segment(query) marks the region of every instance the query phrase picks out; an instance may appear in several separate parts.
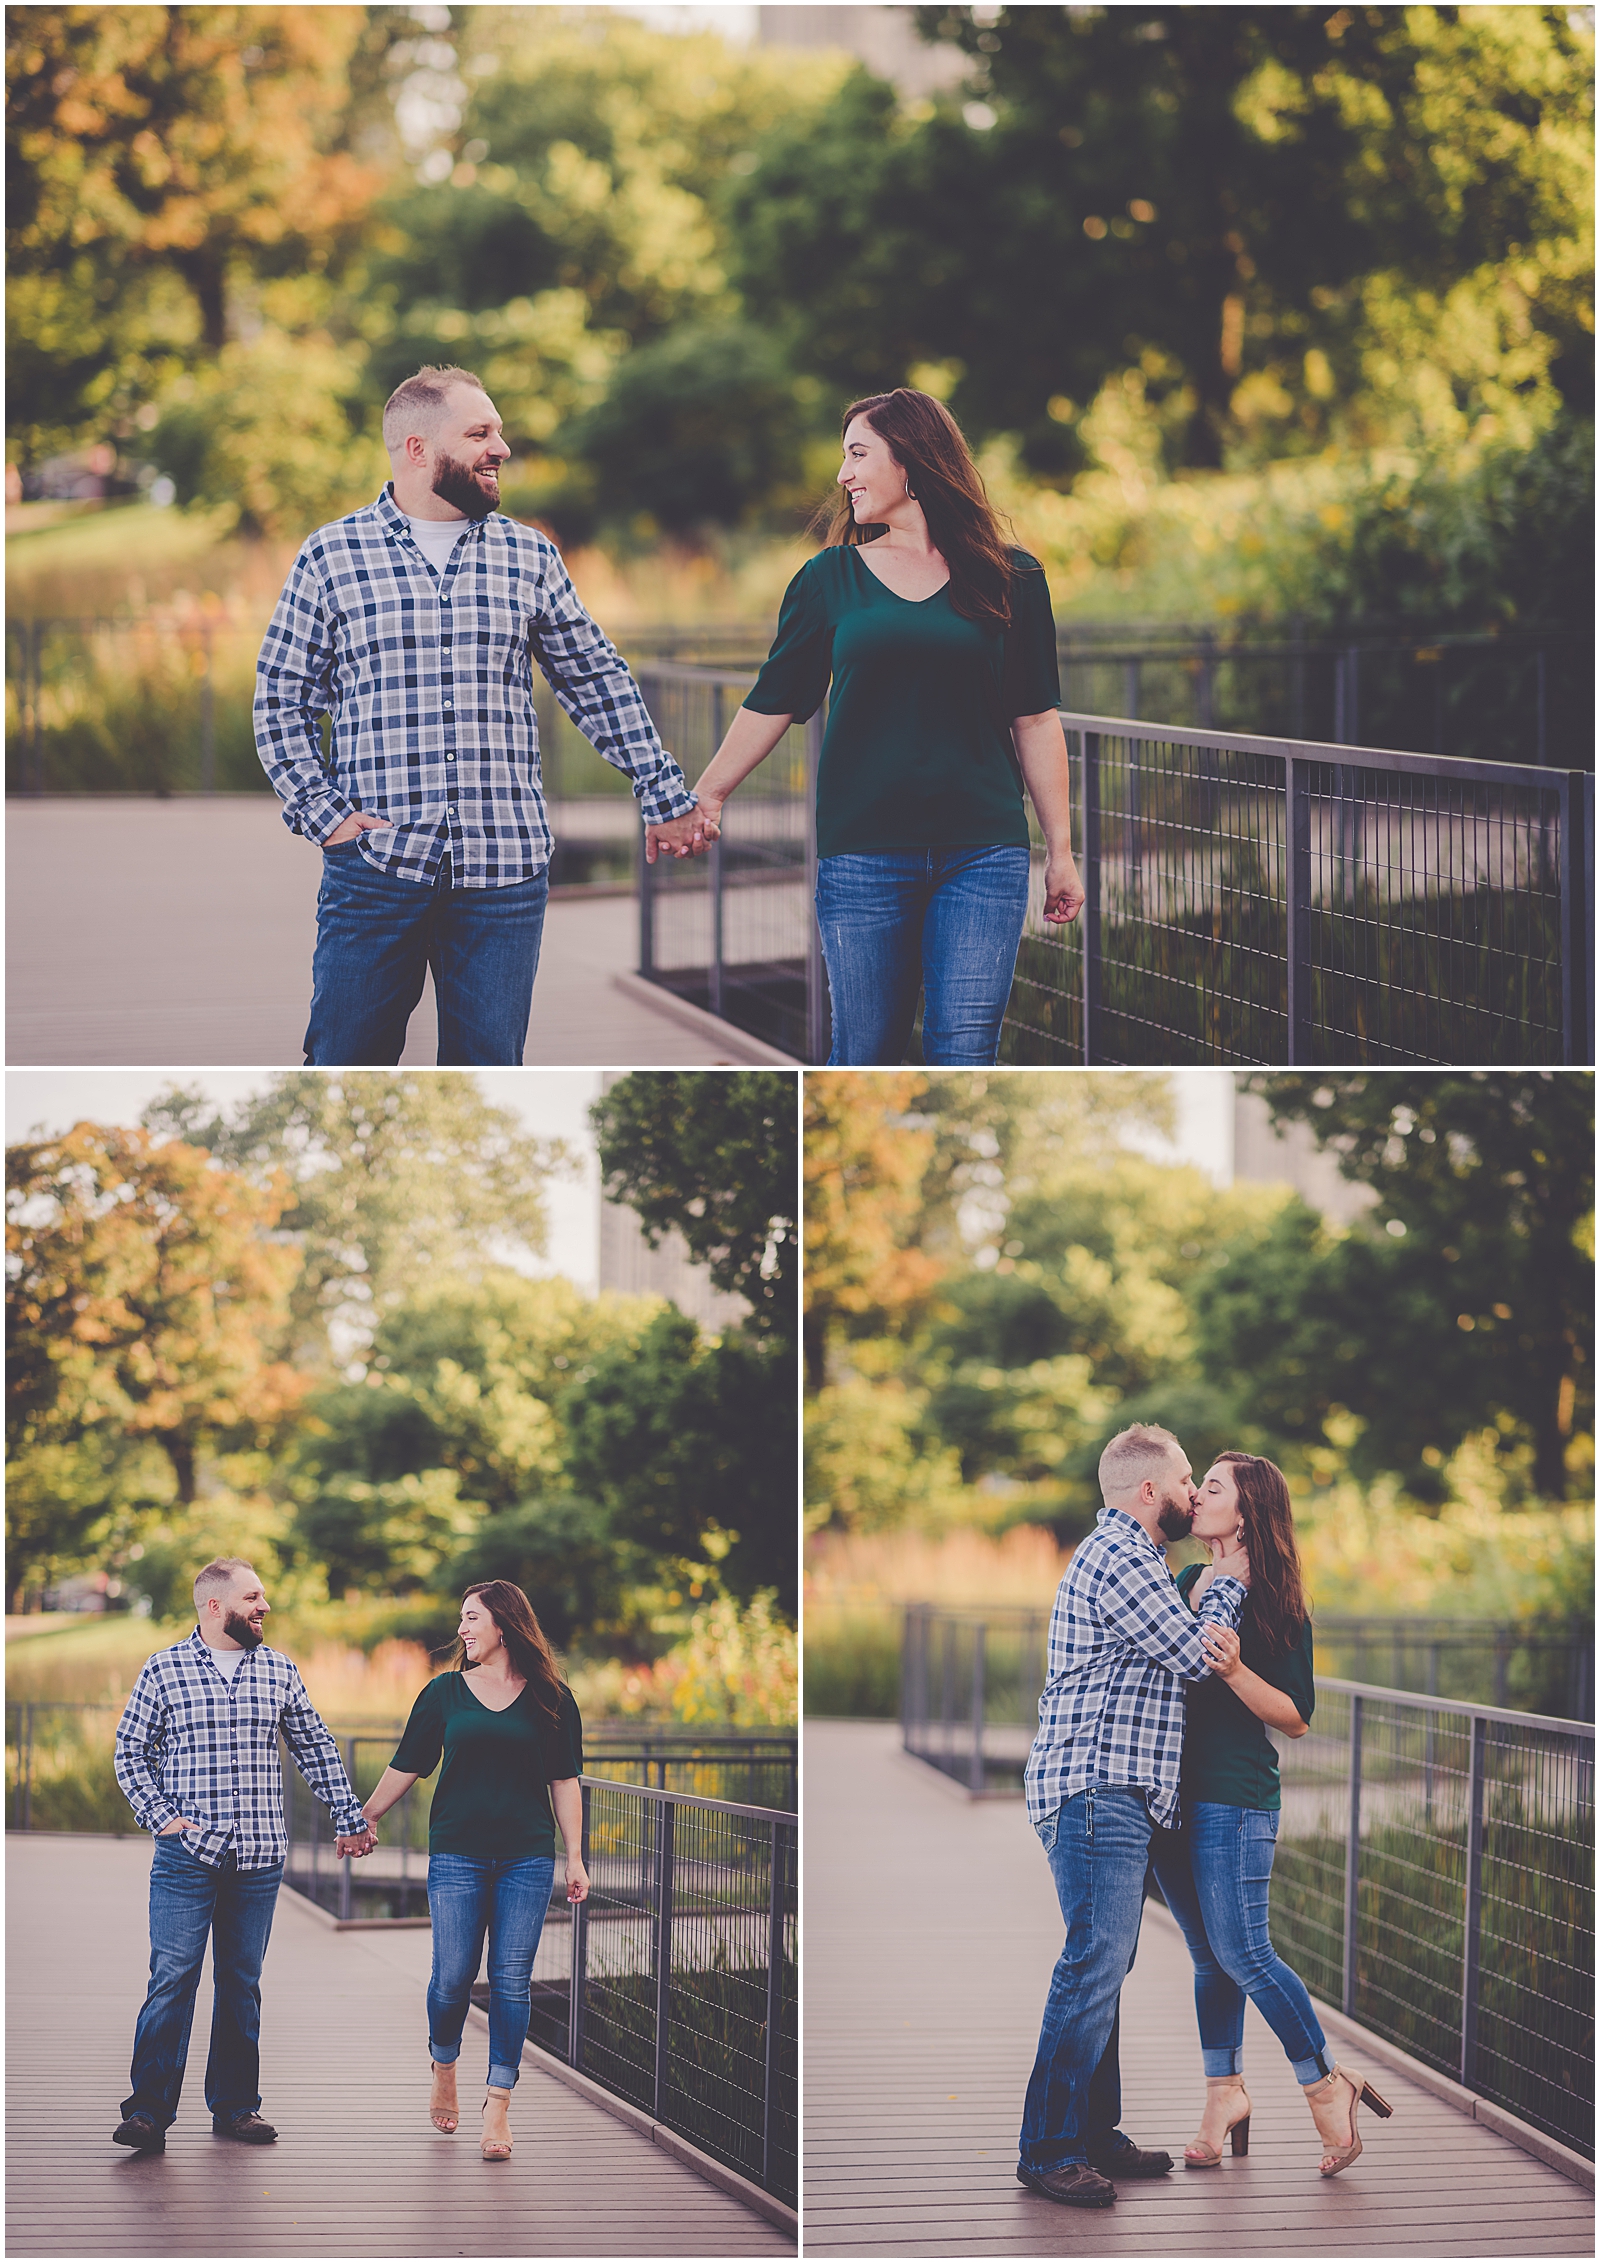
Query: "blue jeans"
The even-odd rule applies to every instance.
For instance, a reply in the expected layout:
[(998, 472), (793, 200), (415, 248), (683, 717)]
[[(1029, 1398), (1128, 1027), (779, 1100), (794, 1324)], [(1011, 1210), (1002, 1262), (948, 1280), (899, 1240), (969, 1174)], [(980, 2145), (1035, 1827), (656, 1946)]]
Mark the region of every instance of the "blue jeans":
[(553, 1858), (484, 1858), (436, 1853), (429, 1857), (428, 1892), (434, 1957), (427, 1997), (431, 2059), (445, 2065), (457, 2061), (470, 1994), (488, 1936), (489, 2026), (489, 2085), (510, 2088), (516, 2084), (530, 2016), (532, 1970), (555, 1877)]
[(224, 2125), (260, 2107), (259, 2078), (260, 1974), (284, 1866), (240, 1871), (231, 1847), (218, 1870), (201, 1863), (175, 1835), (155, 1839), (150, 1886), (150, 1985), (136, 2027), (130, 2078), (133, 2092), (123, 2103), (122, 2114), (145, 2113), (163, 2131), (175, 2120), (186, 2065), (194, 2007), (208, 1935), (212, 1942), (214, 2002), (204, 2094), (215, 2124)]
[(917, 849), (826, 857), (817, 867), (816, 909), (831, 994), (833, 1039), (828, 1065), (895, 1065), (903, 1061), (914, 1023), (919, 986), (924, 991), (923, 1060), (927, 1066), (994, 1065), (1028, 905), (1030, 851), (1018, 845), (966, 849)]
[(1089, 2148), (1121, 2150), (1128, 2142), (1116, 2132), (1121, 2113), (1118, 2047), (1120, 1989), (1136, 1955), (1153, 1827), (1142, 1790), (1100, 1786), (1075, 1795), (1039, 1826), (1068, 1933), (1052, 1977), (1034, 2066), (1028, 2085), (1019, 2147), (1022, 2166), (1040, 2172), (1087, 2161)]
[(456, 1066), (521, 1065), (548, 895), (547, 873), (502, 888), (467, 889), (450, 886), (448, 860), (434, 885), (389, 877), (368, 864), (356, 840), (323, 851), (311, 1012), (304, 1043), (307, 1066), (391, 1066), (401, 1059), (410, 1015), (420, 999), (427, 970), (433, 971), (438, 1014), (438, 1064)]
[(1165, 1900), (1185, 1936), (1194, 1966), (1194, 1992), (1204, 2072), (1208, 2077), (1241, 2074), (1246, 1996), (1253, 2001), (1283, 2046), (1300, 2084), (1314, 2083), (1329, 2070), (1324, 2055), (1325, 2039), (1305, 1986), (1273, 1948), (1268, 1927), (1270, 1881), (1279, 1820), (1278, 1814), (1201, 1801), (1189, 1807), (1184, 1830), (1156, 1833), (1151, 1864)]

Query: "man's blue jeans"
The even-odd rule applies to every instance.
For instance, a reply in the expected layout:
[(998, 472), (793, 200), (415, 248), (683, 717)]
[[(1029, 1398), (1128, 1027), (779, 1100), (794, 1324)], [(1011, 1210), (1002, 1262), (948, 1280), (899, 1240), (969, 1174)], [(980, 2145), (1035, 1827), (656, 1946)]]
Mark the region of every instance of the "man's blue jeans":
[(1142, 1789), (1098, 1786), (1077, 1794), (1039, 1826), (1067, 1930), (1066, 1943), (1052, 1975), (1036, 2059), (1028, 2087), (1019, 2147), (1022, 2166), (1040, 2172), (1087, 2162), (1090, 2147), (1119, 2149), (1126, 2141), (1116, 2134), (1121, 2110), (1118, 2046), (1120, 1989), (1135, 1957), (1140, 1927), (1152, 1826)]
[(1273, 1948), (1268, 1929), (1270, 1883), (1279, 1819), (1276, 1813), (1202, 1802), (1189, 1805), (1182, 1831), (1155, 1833), (1151, 1864), (1167, 1905), (1185, 1935), (1194, 1967), (1194, 1991), (1205, 2076), (1241, 2074), (1246, 1996), (1253, 2001), (1280, 2041), (1302, 2086), (1327, 2074), (1324, 2036), (1304, 1984)]
[(306, 1063), (326, 1067), (395, 1065), (402, 1058), (408, 1022), (432, 966), (438, 1012), (438, 1065), (457, 1066), (521, 1065), (548, 896), (546, 872), (502, 888), (468, 889), (450, 886), (447, 867), (434, 885), (393, 878), (371, 867), (354, 840), (323, 851), (311, 1013), (305, 1039)]
[(826, 857), (817, 867), (816, 909), (831, 994), (833, 1040), (828, 1065), (895, 1065), (903, 1061), (914, 1023), (919, 986), (924, 993), (923, 1060), (929, 1066), (994, 1065), (1028, 905), (1030, 851), (1018, 845), (965, 849), (921, 849)]
[(212, 1940), (214, 2002), (204, 2094), (214, 2122), (223, 2125), (260, 2108), (259, 2075), (260, 1975), (284, 1866), (239, 1871), (231, 1847), (218, 1870), (202, 1864), (175, 1835), (155, 1839), (150, 1886), (150, 1984), (136, 2027), (131, 2073), (132, 2094), (123, 2104), (123, 2116), (143, 2112), (163, 2131), (175, 2120), (186, 2065), (195, 2000), (208, 1934)]
[(444, 2065), (457, 2061), (470, 1994), (488, 1936), (489, 2026), (489, 2085), (509, 2089), (516, 2084), (530, 2017), (532, 1968), (550, 1899), (554, 1875), (554, 1859), (473, 1857), (435, 1853), (429, 1857), (428, 1889), (434, 1959), (427, 1997), (430, 2058)]

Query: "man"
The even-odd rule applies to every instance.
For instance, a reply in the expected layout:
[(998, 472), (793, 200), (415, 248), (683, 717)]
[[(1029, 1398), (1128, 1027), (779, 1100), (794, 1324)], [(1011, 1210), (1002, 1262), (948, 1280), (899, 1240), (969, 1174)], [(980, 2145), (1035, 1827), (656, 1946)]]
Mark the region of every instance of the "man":
[(225, 1557), (206, 1565), (194, 1582), (198, 1626), (186, 1641), (147, 1659), (117, 1729), (115, 1772), (141, 1826), (156, 1835), (150, 1889), (151, 1983), (136, 2027), (129, 2096), (112, 2141), (142, 2152), (161, 2151), (179, 2105), (195, 1999), (208, 1933), (213, 1943), (214, 2004), (205, 2093), (216, 2135), (252, 2144), (271, 2143), (278, 2132), (259, 2116), (260, 1972), (287, 1853), (278, 1739), (282, 1735), (306, 1781), (336, 1820), (338, 1854), (365, 1855), (374, 1841), (337, 1751), (291, 1661), (262, 1644), (262, 1623), (270, 1606), (251, 1566)]
[[(257, 750), (291, 829), (324, 851), (306, 1058), (309, 1065), (394, 1065), (430, 964), (437, 993), (440, 1065), (520, 1065), (543, 924), (552, 846), (541, 783), (532, 664), (605, 758), (630, 777), (646, 823), (646, 856), (701, 854), (710, 841), (682, 772), (662, 746), (629, 669), (580, 604), (557, 551), (548, 538), (498, 512), (500, 467), (510, 454), (493, 403), (470, 371), (428, 366), (395, 389), (382, 422), (394, 477), (373, 504), (313, 533), (296, 558), (260, 651), (255, 706)], [(322, 756), (322, 714), (332, 716), (331, 754)]]
[(1058, 1591), (1048, 1636), (1048, 1674), (1024, 1780), (1029, 1816), (1046, 1848), (1068, 1936), (1052, 1980), (1024, 2112), (1017, 2179), (1052, 2201), (1096, 2209), (1115, 2202), (1115, 2179), (1165, 2174), (1174, 2166), (1169, 2153), (1143, 2151), (1119, 2131), (1118, 1996), (1137, 1949), (1152, 1829), (1176, 1823), (1184, 1721), (1184, 1685), (1211, 1671), (1209, 1628), (1236, 1628), (1248, 1586), (1248, 1561), (1235, 1543), (1218, 1563), (1196, 1618), (1179, 1596), (1165, 1559), (1164, 1543), (1188, 1536), (1198, 1502), (1189, 1462), (1169, 1431), (1137, 1424), (1110, 1440), (1098, 1466), (1104, 1502), (1095, 1531), (1079, 1546)]

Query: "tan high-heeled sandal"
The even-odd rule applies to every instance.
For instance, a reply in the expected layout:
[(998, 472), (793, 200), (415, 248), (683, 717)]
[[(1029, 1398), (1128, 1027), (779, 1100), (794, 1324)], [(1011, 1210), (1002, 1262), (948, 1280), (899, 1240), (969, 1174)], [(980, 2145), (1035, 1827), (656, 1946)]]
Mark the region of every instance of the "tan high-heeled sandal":
[(459, 2111), (455, 2104), (446, 2105), (437, 2092), (442, 2075), (449, 2074), (453, 2086), (455, 2075), (454, 2062), (435, 2062), (430, 2060), (433, 2089), (429, 2109), (431, 2125), (442, 2134), (454, 2134), (459, 2127)]
[[(1243, 2103), (1243, 2114), (1235, 2116), (1226, 2123), (1222, 2136), (1231, 2143), (1231, 2152), (1235, 2158), (1247, 2156), (1251, 2102), (1245, 2089), (1242, 2075), (1219, 2078), (1206, 2078), (1208, 2102), (1219, 2093), (1233, 2092)], [(1222, 2157), (1220, 2146), (1215, 2147), (1199, 2135), (1184, 2151), (1184, 2167), (1198, 2169), (1220, 2165)]]
[[(513, 2142), (508, 2129), (504, 2137), (492, 2136), (485, 2131), (480, 2143), (481, 2156), (486, 2161), (502, 2161), (511, 2158)], [(499, 2101), (503, 2113), (509, 2108), (510, 2090), (490, 2085), (481, 2112), (486, 2113), (491, 2102)]]
[[(1390, 2118), (1394, 2110), (1358, 2071), (1348, 2070), (1337, 2064), (1317, 2083), (1303, 2087), (1318, 2133), (1324, 2142), (1324, 2155), (1320, 2170), (1322, 2177), (1332, 2177), (1350, 2165), (1364, 2149), (1357, 2127), (1358, 2108), (1364, 2103), (1381, 2118)], [(1349, 2087), (1351, 2094), (1349, 2117), (1349, 2143), (1336, 2143), (1337, 2129), (1333, 2125), (1340, 2082)]]

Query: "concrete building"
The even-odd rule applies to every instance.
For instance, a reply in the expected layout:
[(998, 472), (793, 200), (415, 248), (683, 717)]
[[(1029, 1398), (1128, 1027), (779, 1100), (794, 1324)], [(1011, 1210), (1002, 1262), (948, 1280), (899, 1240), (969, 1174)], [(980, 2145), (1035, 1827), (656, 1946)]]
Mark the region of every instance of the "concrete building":
[(1264, 1099), (1242, 1090), (1234, 1079), (1232, 1178), (1289, 1185), (1334, 1225), (1347, 1225), (1371, 1207), (1377, 1198), (1370, 1188), (1342, 1178), (1333, 1155), (1318, 1148), (1307, 1125), (1296, 1123), (1280, 1131), (1274, 1125)]
[[(673, 1228), (654, 1250), (649, 1247), (638, 1216), (630, 1207), (601, 1199), (599, 1227), (598, 1284), (601, 1291), (657, 1295), (670, 1301), (708, 1333), (739, 1325), (750, 1309), (743, 1298), (718, 1291), (705, 1267), (695, 1263), (681, 1234)], [(606, 1071), (601, 1078), (602, 1091), (614, 1084), (620, 1072)]]

